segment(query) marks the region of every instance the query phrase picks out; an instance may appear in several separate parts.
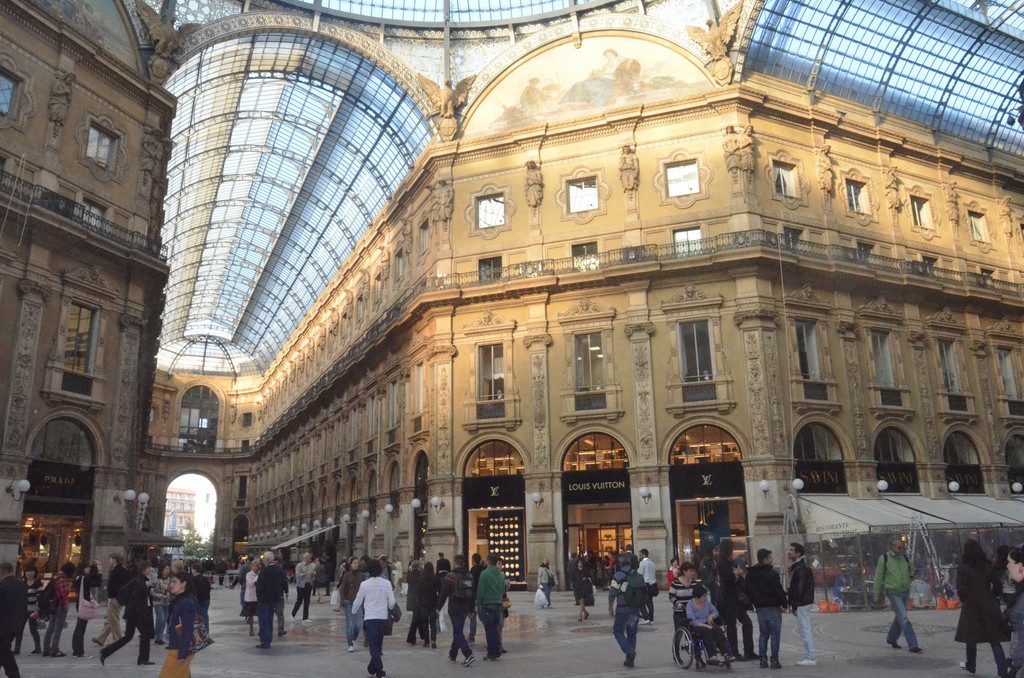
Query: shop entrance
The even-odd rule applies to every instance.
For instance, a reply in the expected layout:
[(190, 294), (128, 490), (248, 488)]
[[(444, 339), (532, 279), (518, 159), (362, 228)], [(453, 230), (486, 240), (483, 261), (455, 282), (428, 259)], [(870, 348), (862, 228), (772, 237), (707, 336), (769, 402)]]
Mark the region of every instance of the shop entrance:
[(504, 573), (509, 581), (526, 585), (527, 548), (525, 538), (525, 483), (523, 475), (524, 466), (522, 455), (507, 442), (495, 440), (485, 442), (478, 446), (468, 460), (462, 485), (464, 511), (464, 543), (467, 556), (477, 553), (483, 557), (494, 552), (502, 557)]
[(618, 554), (624, 552), (626, 546), (633, 543), (632, 535), (631, 510), (628, 501), (604, 504), (579, 504), (568, 507), (568, 537), (567, 542), (569, 558), (584, 554)]
[(53, 574), (65, 563), (69, 562), (77, 566), (81, 563), (83, 552), (83, 536), (86, 522), (84, 518), (60, 516), (45, 516), (35, 515), (24, 518), (22, 528), (21, 569), (29, 565), (34, 565), (41, 574)]

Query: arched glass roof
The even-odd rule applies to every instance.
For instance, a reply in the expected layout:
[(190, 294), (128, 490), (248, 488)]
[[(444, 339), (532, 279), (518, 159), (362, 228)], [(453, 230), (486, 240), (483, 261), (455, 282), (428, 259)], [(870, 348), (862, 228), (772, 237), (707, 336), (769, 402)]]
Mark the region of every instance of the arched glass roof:
[(263, 372), (425, 147), (432, 131), (412, 99), (380, 67), (354, 51), (305, 36), (266, 34), (220, 42), (190, 59), (168, 80), (167, 87), (179, 100), (172, 128), (174, 147), (169, 163), (164, 230), (170, 265), (159, 360), (161, 369), (243, 375)]
[[(450, 23), (500, 22), (564, 10), (574, 6), (588, 4), (584, 2), (575, 3), (571, 0), (322, 0), (316, 4), (328, 10), (376, 18), (386, 21), (417, 23), (444, 23), (446, 15)], [(297, 4), (306, 4), (299, 0), (291, 0)], [(601, 5), (608, 0), (600, 0)]]
[(938, 132), (956, 136), (1024, 156), (1024, 130), (1013, 120), (1021, 103), (1017, 93), (1024, 69), (1024, 1), (990, 0), (985, 3), (960, 3), (953, 0), (767, 0), (753, 32), (745, 67), (805, 85), (811, 89), (860, 102), (883, 114), (896, 115), (921, 122)]

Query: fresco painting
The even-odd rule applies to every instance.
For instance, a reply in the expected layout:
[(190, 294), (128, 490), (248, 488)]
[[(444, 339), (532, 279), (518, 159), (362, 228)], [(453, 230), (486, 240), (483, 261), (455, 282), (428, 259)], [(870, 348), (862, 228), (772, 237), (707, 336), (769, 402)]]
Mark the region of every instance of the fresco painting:
[(467, 124), (467, 133), (486, 134), (574, 116), (591, 114), (601, 109), (631, 105), (694, 93), (713, 87), (708, 75), (698, 66), (679, 53), (665, 46), (638, 39), (623, 37), (590, 37), (578, 49), (571, 44), (564, 44), (547, 51), (516, 67), (487, 94)]
[(34, 2), (127, 64), (134, 67), (138, 67), (138, 58), (133, 49), (124, 21), (113, 0), (34, 0)]

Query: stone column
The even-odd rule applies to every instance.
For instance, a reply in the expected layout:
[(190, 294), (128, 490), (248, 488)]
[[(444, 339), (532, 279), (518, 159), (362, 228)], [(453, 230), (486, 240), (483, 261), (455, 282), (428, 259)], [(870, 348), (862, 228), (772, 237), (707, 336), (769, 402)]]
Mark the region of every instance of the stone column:
[[(421, 509), (428, 512), (428, 527), (424, 543), (428, 558), (435, 559), (438, 551), (442, 551), (449, 557), (454, 554), (457, 537), (455, 528), (457, 511), (461, 511), (461, 502), (456, 506), (452, 457), (454, 417), (453, 412), (453, 365), (457, 350), (453, 344), (438, 342), (431, 347), (431, 362), (434, 398), (434, 411), (432, 419), (435, 447), (428, 492), (427, 505)], [(430, 498), (440, 496), (444, 505), (438, 511), (430, 504)]]
[(21, 301), (17, 323), (13, 360), (10, 370), (10, 391), (5, 419), (3, 447), (4, 454), (19, 456), (26, 454), (28, 442), (26, 438), (31, 400), (34, 389), (36, 359), (38, 351), (42, 315), (45, 302), (52, 294), (49, 290), (33, 280), (23, 279), (17, 284)]
[[(554, 500), (557, 479), (551, 468), (549, 412), (550, 398), (548, 375), (548, 349), (553, 343), (552, 337), (544, 332), (527, 335), (523, 341), (528, 350), (533, 435), (532, 472), (525, 477), (526, 525), (527, 560), (524, 564), (526, 576), (530, 586), (535, 586), (536, 573), (540, 562), (547, 557), (556, 572), (561, 571), (563, 562), (560, 551), (556, 519), (561, 513)], [(533, 491), (541, 494), (541, 502), (535, 505), (532, 498)]]
[(133, 424), (137, 407), (138, 360), (140, 336), (143, 321), (140, 317), (125, 313), (121, 315), (120, 323), (121, 329), (116, 392), (111, 417), (111, 456), (107, 463), (116, 466), (124, 466), (131, 467), (135, 455), (133, 435), (134, 428)]
[(855, 460), (847, 460), (845, 467), (848, 492), (852, 497), (865, 498), (875, 495), (875, 467), (868, 441), (867, 427), (865, 420), (866, 407), (864, 403), (864, 390), (858, 350), (859, 328), (855, 323), (849, 320), (841, 320), (835, 325), (841, 341), (843, 356), (847, 372), (847, 389), (852, 432), (855, 448), (854, 452)]
[(912, 372), (915, 376), (921, 421), (924, 430), (925, 458), (918, 460), (919, 483), (922, 495), (928, 497), (940, 497), (948, 495), (936, 423), (936, 411), (930, 374), (934, 371), (926, 356), (929, 341), (927, 335), (922, 330), (912, 329), (907, 336), (912, 352), (913, 367)]

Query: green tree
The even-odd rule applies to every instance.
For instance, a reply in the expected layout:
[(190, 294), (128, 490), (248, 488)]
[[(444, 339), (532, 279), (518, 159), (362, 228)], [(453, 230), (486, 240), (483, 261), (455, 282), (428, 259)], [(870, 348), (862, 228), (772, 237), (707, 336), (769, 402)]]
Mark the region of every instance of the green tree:
[(184, 542), (183, 551), (183, 556), (186, 561), (197, 559), (211, 558), (213, 550), (213, 531), (205, 537), (197, 530), (191, 522), (188, 522), (182, 532), (182, 538)]

